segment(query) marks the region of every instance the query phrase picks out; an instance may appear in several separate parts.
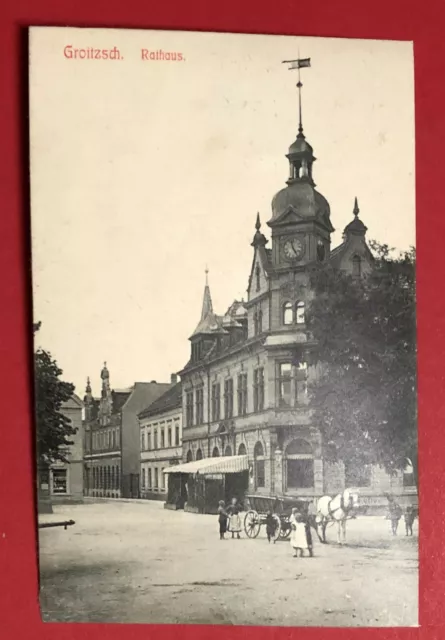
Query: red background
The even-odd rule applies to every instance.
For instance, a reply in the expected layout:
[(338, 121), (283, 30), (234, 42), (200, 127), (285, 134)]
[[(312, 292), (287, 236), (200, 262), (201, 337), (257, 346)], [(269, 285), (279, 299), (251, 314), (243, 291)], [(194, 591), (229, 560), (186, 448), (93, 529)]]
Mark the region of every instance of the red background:
[[(445, 1), (373, 0), (263, 1), (227, 0), (223, 3), (173, 1), (153, 3), (142, 0), (43, 0), (10, 2), (0, 10), (0, 178), (0, 377), (1, 401), (0, 476), (0, 635), (8, 639), (113, 639), (172, 638), (180, 632), (182, 638), (250, 638), (261, 639), (314, 638), (427, 639), (442, 639), (442, 610), (445, 592), (444, 560), (441, 537), (445, 512), (443, 492), (444, 404), (445, 298), (442, 294), (445, 271), (443, 240), (445, 233), (445, 174), (441, 162), (445, 146), (444, 88), (445, 68)], [(36, 536), (34, 526), (30, 382), (31, 343), (27, 131), (26, 53), (24, 28), (32, 24), (41, 25), (179, 29), (382, 39), (413, 40), (415, 49), (416, 113), (419, 391), (419, 414), (421, 517), (420, 629), (310, 629), (64, 624), (43, 624), (40, 620), (37, 589)], [(403, 211), (394, 213), (403, 225)]]

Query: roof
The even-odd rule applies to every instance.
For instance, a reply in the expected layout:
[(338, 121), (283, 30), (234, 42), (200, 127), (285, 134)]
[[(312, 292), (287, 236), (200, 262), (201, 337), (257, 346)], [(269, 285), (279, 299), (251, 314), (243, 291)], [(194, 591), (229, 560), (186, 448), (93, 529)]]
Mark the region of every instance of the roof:
[(206, 458), (196, 461), (179, 465), (172, 466), (164, 469), (164, 473), (175, 473), (209, 475), (217, 474), (236, 473), (248, 470), (248, 460), (247, 456), (223, 456), (225, 457)]
[(112, 390), (112, 412), (115, 413), (119, 412), (131, 394), (133, 389), (122, 391)]
[(151, 404), (140, 413), (138, 417), (141, 418), (165, 412), (182, 406), (182, 385), (180, 381), (172, 387), (159, 397)]

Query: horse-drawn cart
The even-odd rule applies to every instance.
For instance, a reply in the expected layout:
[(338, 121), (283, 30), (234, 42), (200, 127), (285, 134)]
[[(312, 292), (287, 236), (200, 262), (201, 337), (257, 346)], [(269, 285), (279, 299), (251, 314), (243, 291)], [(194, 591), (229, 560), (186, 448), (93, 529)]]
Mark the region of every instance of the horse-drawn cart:
[(293, 508), (297, 508), (304, 516), (307, 516), (309, 505), (311, 501), (302, 499), (285, 497), (274, 497), (254, 495), (249, 495), (244, 498), (248, 507), (244, 520), (244, 529), (248, 538), (255, 538), (259, 535), (261, 527), (266, 525), (266, 517), (270, 512), (276, 524), (274, 536), (275, 540), (280, 539), (284, 540), (290, 537), (291, 527), (289, 521)]

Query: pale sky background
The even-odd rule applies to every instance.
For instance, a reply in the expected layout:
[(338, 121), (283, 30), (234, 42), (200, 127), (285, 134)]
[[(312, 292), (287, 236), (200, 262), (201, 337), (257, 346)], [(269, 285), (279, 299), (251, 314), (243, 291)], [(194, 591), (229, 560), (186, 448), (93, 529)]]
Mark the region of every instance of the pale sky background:
[[(189, 358), (189, 338), (200, 318), (206, 263), (215, 311), (223, 314), (234, 299), (245, 297), (253, 253), (251, 245), (258, 210), (267, 236), (273, 195), (284, 186), (288, 175), (287, 150), (296, 137), (298, 122), (296, 71), (288, 71), (282, 60), (309, 56), (313, 67), (302, 70), (304, 131), (315, 152), (314, 178), (319, 191), (329, 200), (334, 228), (333, 247), (341, 241), (342, 230), (352, 219), (353, 197), (358, 196), (362, 219), (368, 227), (368, 236), (403, 249), (415, 243), (413, 43), (335, 39), (94, 29), (37, 28), (32, 30), (30, 59), (31, 193), (33, 268), (35, 320), (43, 321), (37, 344), (51, 351), (81, 397), (89, 374), (95, 395), (100, 393), (100, 372), (104, 359), (109, 365), (112, 388), (128, 387), (135, 381), (169, 381), (170, 373), (181, 369)], [(62, 50), (68, 43), (78, 48), (119, 46), (124, 60), (66, 60)], [(185, 62), (141, 61), (141, 48), (184, 53)]]

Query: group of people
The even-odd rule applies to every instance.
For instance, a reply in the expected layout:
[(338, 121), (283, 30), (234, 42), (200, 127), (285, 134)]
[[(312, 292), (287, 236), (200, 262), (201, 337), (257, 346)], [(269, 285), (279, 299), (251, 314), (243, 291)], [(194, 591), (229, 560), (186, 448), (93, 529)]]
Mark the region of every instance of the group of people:
[[(293, 508), (289, 521), (291, 529), (290, 544), (294, 551), (294, 557), (303, 557), (306, 551), (310, 557), (313, 557), (313, 545), (310, 525), (303, 515), (297, 508)], [(227, 508), (223, 500), (219, 502), (218, 511), (219, 532), (220, 540), (225, 539), (225, 534), (230, 532), (232, 538), (240, 539), (240, 534), (242, 528), (240, 514), (242, 507), (234, 497)], [(268, 542), (276, 542), (276, 533), (278, 525), (276, 518), (270, 510), (266, 516), (266, 531)]]
[(388, 516), (387, 516), (391, 523), (391, 529), (393, 536), (396, 536), (400, 520), (404, 515), (406, 535), (413, 536), (413, 526), (415, 518), (418, 516), (418, 511), (414, 506), (408, 505), (404, 512), (402, 508), (392, 496), (387, 495), (388, 503)]
[(232, 539), (236, 538), (240, 540), (241, 526), (241, 519), (239, 514), (242, 510), (241, 506), (238, 502), (237, 498), (233, 498), (229, 506), (226, 508), (224, 501), (219, 501), (218, 512), (218, 516), (220, 540), (225, 539), (225, 535), (228, 531), (231, 535)]

